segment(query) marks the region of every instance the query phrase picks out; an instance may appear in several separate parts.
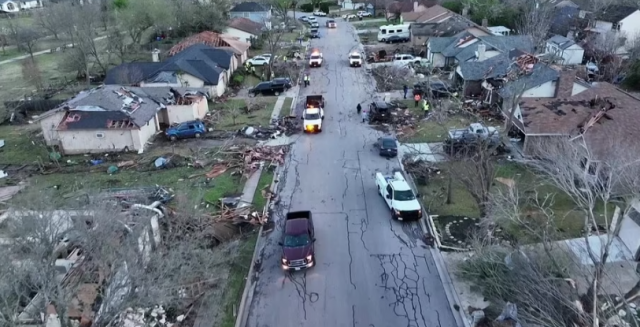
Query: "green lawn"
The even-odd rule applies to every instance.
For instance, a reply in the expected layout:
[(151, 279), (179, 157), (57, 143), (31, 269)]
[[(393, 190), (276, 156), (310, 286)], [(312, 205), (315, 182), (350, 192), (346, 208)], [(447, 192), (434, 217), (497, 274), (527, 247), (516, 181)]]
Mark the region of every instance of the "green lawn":
[(267, 162), (265, 163), (265, 167), (262, 171), (258, 185), (252, 202), (254, 207), (256, 211), (261, 212), (264, 208), (266, 204), (267, 200), (262, 195), (262, 190), (270, 187), (274, 177), (275, 167), (269, 167)]
[(0, 127), (0, 140), (5, 140), (5, 146), (0, 149), (0, 165), (5, 165), (10, 164), (17, 165), (28, 164), (36, 162), (40, 159), (48, 162), (48, 154), (50, 151), (44, 143), (42, 137), (35, 136), (40, 132), (39, 125), (16, 126), (4, 125)]
[[(584, 223), (582, 214), (578, 211), (572, 199), (554, 186), (547, 183), (532, 173), (525, 167), (519, 164), (507, 162), (497, 165), (496, 176), (514, 180), (520, 192), (526, 192), (527, 195), (532, 196), (534, 190), (538, 192), (537, 194), (540, 199), (547, 195), (554, 194), (554, 202), (550, 209), (554, 212), (556, 227), (563, 238), (578, 237), (583, 229)], [(454, 163), (441, 164), (442, 174), (431, 176), (426, 186), (420, 186), (420, 194), (429, 214), (443, 216), (463, 216), (475, 218), (479, 218), (480, 214), (477, 203), (465, 186), (453, 177), (451, 183), (452, 189), (450, 203), (446, 203), (449, 182), (448, 167)], [(517, 238), (526, 239), (527, 235), (523, 235), (520, 226), (503, 226), (506, 231)], [(604, 205), (600, 205), (595, 211), (601, 215), (604, 211)], [(501, 187), (501, 183), (496, 181), (493, 187)], [(612, 213), (614, 209), (612, 205), (607, 212)]]
[(223, 296), (224, 300), (223, 317), (221, 321), (215, 324), (216, 327), (231, 327), (235, 326), (236, 318), (233, 314), (238, 312), (240, 303), (246, 282), (246, 278), (250, 268), (253, 255), (259, 234), (256, 232), (244, 236), (246, 237), (241, 239), (237, 254), (232, 263), (230, 268), (229, 275)]
[(240, 178), (237, 176), (232, 176), (230, 172), (227, 172), (213, 179), (213, 188), (208, 188), (204, 194), (204, 201), (210, 204), (216, 205), (220, 204), (220, 199), (227, 196), (236, 195), (241, 193), (244, 186), (244, 181), (240, 182)]
[[(243, 99), (231, 99), (224, 103), (217, 103), (212, 106), (212, 110), (218, 111), (220, 115), (220, 119), (215, 126), (216, 129), (223, 130), (237, 130), (246, 126), (269, 126), (271, 121), (271, 116), (277, 97), (258, 97), (247, 100)], [(256, 104), (260, 106), (259, 110), (252, 111), (247, 115), (243, 109), (241, 109), (251, 104)], [(236, 116), (234, 121), (234, 115)]]
[(289, 111), (294, 100), (294, 98), (288, 97), (286, 97), (283, 104), (282, 109), (283, 111), (280, 112), (288, 112), (288, 109)]

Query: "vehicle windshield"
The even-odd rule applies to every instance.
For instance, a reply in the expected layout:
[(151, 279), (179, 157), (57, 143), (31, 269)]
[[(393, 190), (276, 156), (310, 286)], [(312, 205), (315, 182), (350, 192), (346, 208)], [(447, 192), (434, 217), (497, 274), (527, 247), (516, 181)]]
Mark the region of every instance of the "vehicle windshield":
[(302, 235), (286, 235), (283, 243), (285, 248), (286, 247), (290, 247), (288, 248), (296, 247), (300, 247), (305, 246), (309, 244), (311, 240), (310, 241), (309, 235), (305, 234), (300, 234)]
[(312, 34), (317, 34), (318, 32), (319, 31), (314, 29), (312, 30), (311, 31)]
[(395, 141), (393, 140), (388, 139), (384, 139), (383, 141), (382, 139), (382, 146), (385, 148), (396, 148), (397, 146)]
[(312, 54), (311, 59), (320, 59), (321, 58), (320, 55), (313, 55)]
[(360, 56), (358, 55), (350, 55), (350, 59), (360, 59)]
[(406, 190), (404, 191), (395, 191), (394, 194), (394, 200), (399, 201), (411, 201), (416, 199), (414, 193), (410, 190)]
[(321, 118), (319, 113), (307, 113), (309, 114), (305, 114), (304, 118), (307, 120), (316, 120)]

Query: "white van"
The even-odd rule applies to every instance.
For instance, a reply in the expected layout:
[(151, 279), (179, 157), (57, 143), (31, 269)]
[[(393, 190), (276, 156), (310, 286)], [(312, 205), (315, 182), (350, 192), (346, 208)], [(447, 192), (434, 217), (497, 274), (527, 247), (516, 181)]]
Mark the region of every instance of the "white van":
[(389, 37), (394, 36), (398, 36), (405, 39), (410, 39), (410, 24), (401, 24), (397, 25), (390, 25), (380, 26), (377, 38), (379, 42), (385, 42)]

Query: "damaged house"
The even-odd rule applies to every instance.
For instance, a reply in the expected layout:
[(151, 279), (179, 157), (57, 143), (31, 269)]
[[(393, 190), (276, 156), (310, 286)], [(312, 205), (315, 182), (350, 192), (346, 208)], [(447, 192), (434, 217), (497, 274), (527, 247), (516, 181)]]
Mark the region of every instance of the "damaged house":
[(36, 121), (40, 124), (46, 144), (58, 148), (61, 153), (68, 154), (95, 153), (122, 151), (142, 151), (149, 140), (165, 125), (203, 118), (208, 111), (208, 107), (205, 89), (193, 89), (162, 87), (128, 87), (116, 85), (106, 85), (98, 88), (82, 92), (57, 108), (37, 117)]
[(584, 141), (585, 145), (595, 158), (603, 158), (608, 156), (617, 155), (614, 151), (636, 151), (640, 132), (636, 123), (640, 120), (640, 100), (608, 83), (600, 82), (583, 91), (572, 95), (568, 87), (556, 98), (529, 98), (521, 100), (515, 111), (513, 122), (515, 127), (524, 135), (523, 152), (527, 155), (534, 155), (536, 142), (549, 137), (569, 137), (577, 141)]
[(607, 52), (614, 50), (615, 54), (624, 56), (628, 54), (628, 48), (633, 47), (633, 39), (640, 35), (640, 10), (635, 6), (629, 6), (618, 4), (608, 6), (599, 12), (589, 15), (588, 20), (588, 27), (584, 30), (588, 34), (584, 46), (592, 52), (603, 51)]
[[(426, 46), (431, 38), (444, 37), (451, 37), (464, 31), (468, 31), (477, 36), (485, 36), (490, 35), (489, 31), (474, 23), (461, 15), (454, 14), (452, 15), (447, 15), (445, 19), (434, 21), (421, 22), (411, 23), (411, 41), (413, 46), (420, 47)], [(437, 5), (431, 8), (439, 7)]]
[[(476, 29), (468, 29), (452, 37), (440, 37), (430, 38), (427, 44), (427, 59), (432, 62), (433, 67), (438, 68), (453, 68), (464, 62), (473, 61), (483, 61), (513, 49), (519, 49), (531, 53), (533, 50), (533, 40), (528, 36), (515, 35), (509, 36), (486, 35), (489, 33)], [(480, 44), (484, 46), (479, 49)]]
[(121, 64), (109, 70), (105, 79), (105, 84), (112, 85), (127, 85), (145, 87), (181, 87), (206, 88), (208, 94), (215, 97), (223, 95), (231, 75), (238, 65), (238, 61), (231, 50), (220, 48), (214, 48), (204, 44), (195, 44), (177, 53), (162, 62), (155, 62), (159, 58), (154, 54), (154, 62), (137, 62)]

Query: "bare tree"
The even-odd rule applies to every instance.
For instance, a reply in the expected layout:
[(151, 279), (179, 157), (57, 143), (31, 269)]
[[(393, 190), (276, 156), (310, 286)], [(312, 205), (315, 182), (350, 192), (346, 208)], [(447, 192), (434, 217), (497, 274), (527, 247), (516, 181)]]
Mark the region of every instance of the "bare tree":
[(36, 50), (36, 44), (43, 36), (42, 32), (38, 28), (17, 23), (12, 20), (8, 20), (7, 27), (8, 35), (11, 40), (18, 46), (18, 49), (25, 51), (33, 58), (33, 54)]
[(42, 74), (38, 66), (37, 61), (32, 57), (21, 60), (22, 76), (29, 84), (33, 86), (38, 90), (43, 89), (43, 85)]
[[(176, 313), (172, 319), (179, 315), (188, 315), (197, 301), (214, 286), (223, 283), (227, 264), (233, 257), (228, 248), (234, 244), (220, 246), (216, 240), (227, 233), (237, 233), (237, 228), (231, 224), (216, 222), (212, 217), (194, 209), (193, 203), (180, 201), (175, 204), (174, 212), (160, 206), (136, 205), (123, 207), (119, 204), (97, 194), (93, 194), (75, 206), (76, 210), (53, 210), (49, 204), (35, 205), (31, 203), (23, 210), (21, 204), (10, 211), (3, 230), (3, 245), (0, 250), (5, 262), (0, 272), (0, 321), (12, 326), (28, 323), (43, 324), (41, 317), (48, 318), (48, 312), (55, 311), (62, 327), (70, 327), (76, 325), (70, 316), (75, 310), (83, 315), (94, 312), (93, 325), (107, 326), (123, 321), (127, 308), (145, 309), (160, 305)], [(95, 298), (86, 298), (93, 293)]]
[(51, 34), (55, 39), (59, 39), (59, 36), (64, 30), (65, 25), (68, 20), (69, 13), (74, 9), (66, 3), (55, 3), (48, 6), (46, 10), (37, 11), (34, 15), (36, 24), (41, 28)]
[[(640, 190), (640, 179), (638, 175), (640, 168), (640, 157), (633, 151), (629, 151), (629, 143), (617, 137), (620, 142), (612, 141), (605, 154), (600, 149), (597, 157), (581, 135), (570, 139), (558, 137), (531, 143), (538, 159), (524, 161), (541, 178), (570, 198), (584, 218), (582, 222), (585, 248), (594, 269), (577, 268), (582, 272), (586, 291), (579, 293), (574, 288), (563, 291), (564, 296), (555, 293), (555, 307), (569, 310), (554, 315), (555, 322), (543, 324), (553, 326), (565, 326), (567, 322), (580, 326), (598, 325), (599, 321), (610, 319), (620, 307), (639, 295), (640, 284), (615, 300), (600, 292), (607, 274), (606, 265), (611, 252), (611, 247), (621, 225), (614, 221), (632, 208), (629, 199), (636, 199)], [(499, 225), (510, 225), (528, 235), (532, 241), (539, 242), (547, 257), (556, 258), (552, 241), (558, 237), (557, 221), (566, 218), (557, 216), (553, 209), (555, 194), (541, 194), (533, 187), (516, 187), (511, 185), (506, 188), (498, 188), (493, 192), (490, 209), (492, 221)], [(519, 296), (526, 293), (519, 293), (518, 299), (535, 308), (550, 302)], [(601, 238), (599, 248), (590, 244), (589, 236), (593, 233)], [(553, 269), (562, 271), (569, 269), (554, 261)], [(550, 293), (541, 280), (537, 287), (541, 292)], [(536, 310), (536, 314), (546, 314), (554, 312), (553, 308), (546, 308), (543, 312)], [(606, 231), (599, 231), (598, 225), (605, 225)], [(614, 205), (620, 208), (619, 213), (610, 208)], [(546, 274), (553, 275), (550, 269)], [(566, 272), (560, 275), (568, 277)], [(525, 286), (516, 286), (522, 290)]]
[(78, 76), (84, 76), (89, 83), (91, 72), (91, 63), (99, 69), (100, 73), (105, 74), (109, 68), (111, 51), (103, 51), (104, 47), (99, 42), (97, 32), (100, 22), (99, 18), (102, 13), (101, 8), (98, 4), (85, 4), (75, 11), (73, 32), (75, 40), (74, 50), (76, 51), (75, 57), (82, 60), (77, 61), (85, 65), (84, 72)]
[(288, 16), (288, 12), (293, 10), (295, 7), (295, 1), (291, 0), (273, 0), (268, 4), (270, 4), (272, 8), (279, 17), (281, 17), (286, 27), (289, 18)]
[(8, 38), (6, 34), (0, 34), (0, 47), (2, 51), (2, 54), (5, 55), (6, 53), (6, 48), (9, 44), (9, 42)]
[(522, 11), (517, 22), (517, 28), (518, 34), (525, 35), (529, 35), (533, 40), (536, 51), (540, 52), (544, 51), (546, 43), (555, 13), (553, 3), (545, 2), (533, 1), (535, 2), (526, 2), (521, 5)]

